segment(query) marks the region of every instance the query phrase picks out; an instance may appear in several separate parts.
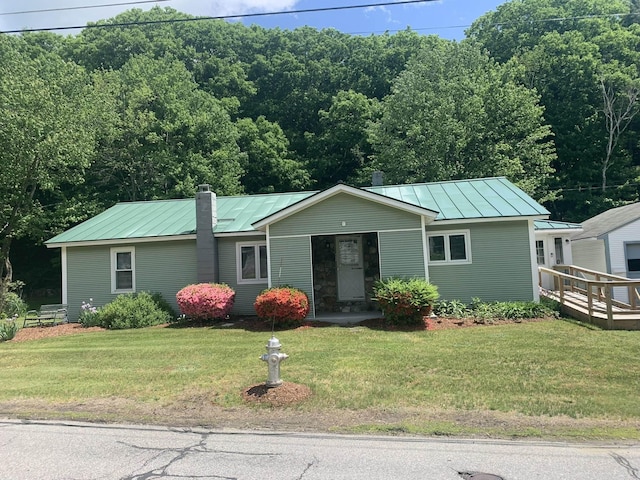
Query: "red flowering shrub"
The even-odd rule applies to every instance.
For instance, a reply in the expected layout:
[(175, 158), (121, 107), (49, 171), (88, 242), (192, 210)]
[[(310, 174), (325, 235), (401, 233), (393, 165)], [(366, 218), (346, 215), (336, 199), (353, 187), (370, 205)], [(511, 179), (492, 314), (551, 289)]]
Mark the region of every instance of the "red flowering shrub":
[(278, 287), (265, 290), (255, 300), (254, 307), (259, 317), (272, 320), (275, 324), (284, 323), (291, 321), (301, 321), (308, 315), (310, 308), (310, 304), (306, 293), (298, 289), (289, 287)]
[(186, 286), (176, 294), (177, 303), (180, 309), (181, 313), (191, 319), (198, 319), (202, 320), (224, 318), (229, 314), (234, 303), (235, 295), (235, 291), (225, 284), (202, 283)]

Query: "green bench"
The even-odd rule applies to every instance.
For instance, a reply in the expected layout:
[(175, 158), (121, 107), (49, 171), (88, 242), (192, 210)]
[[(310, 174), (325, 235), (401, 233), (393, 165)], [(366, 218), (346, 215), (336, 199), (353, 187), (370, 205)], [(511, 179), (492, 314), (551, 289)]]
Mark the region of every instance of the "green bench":
[(51, 304), (49, 305), (42, 305), (39, 310), (31, 310), (27, 312), (23, 323), (23, 327), (32, 326), (36, 325), (41, 326), (47, 324), (56, 325), (60, 323), (68, 323), (67, 312), (67, 304)]

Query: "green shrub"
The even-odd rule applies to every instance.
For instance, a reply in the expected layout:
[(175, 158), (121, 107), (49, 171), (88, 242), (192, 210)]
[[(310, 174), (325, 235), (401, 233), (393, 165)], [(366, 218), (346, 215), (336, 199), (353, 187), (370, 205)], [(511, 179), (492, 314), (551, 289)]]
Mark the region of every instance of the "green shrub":
[(4, 297), (3, 302), (2, 314), (7, 317), (24, 316), (28, 309), (26, 302), (16, 293), (12, 291), (5, 293)]
[(7, 341), (13, 339), (18, 331), (18, 327), (17, 323), (13, 320), (0, 320), (0, 341)]
[(504, 302), (484, 302), (477, 298), (473, 298), (470, 310), (471, 316), (479, 323), (490, 323), (497, 319), (505, 319), (516, 320), (536, 318), (540, 318), (557, 317), (558, 315), (554, 308), (544, 303), (520, 301)]
[(177, 320), (177, 316), (176, 311), (168, 301), (162, 297), (162, 294), (158, 292), (151, 293), (152, 298), (159, 308), (165, 312), (170, 316), (172, 322)]
[(434, 303), (439, 297), (436, 286), (421, 278), (404, 279), (398, 278), (391, 278), (377, 282), (374, 286), (374, 294), (387, 322), (393, 325), (418, 325), (423, 321), (423, 317), (431, 312)]
[(126, 294), (120, 295), (114, 300), (100, 309), (98, 313), (99, 324), (105, 328), (110, 329), (119, 329), (140, 328), (169, 322), (172, 318), (168, 313), (158, 306), (149, 292), (141, 292), (134, 294)]
[(433, 309), (434, 312), (437, 316), (455, 318), (464, 318), (469, 316), (469, 312), (467, 304), (459, 300), (440, 300), (434, 304)]

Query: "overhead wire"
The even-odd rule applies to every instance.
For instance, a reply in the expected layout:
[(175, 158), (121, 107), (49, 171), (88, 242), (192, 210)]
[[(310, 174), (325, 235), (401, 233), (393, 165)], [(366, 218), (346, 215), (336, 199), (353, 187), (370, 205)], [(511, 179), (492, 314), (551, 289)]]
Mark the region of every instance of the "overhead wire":
[(402, 0), (400, 1), (390, 1), (379, 3), (373, 3), (341, 6), (309, 8), (303, 9), (274, 11), (270, 12), (259, 12), (240, 14), (219, 15), (213, 16), (201, 16), (188, 18), (157, 20), (127, 22), (113, 23), (107, 23), (57, 27), (30, 28), (0, 31), (5, 34), (47, 31), (54, 31), (99, 28), (106, 28), (163, 24), (181, 23), (208, 20), (221, 20), (243, 18), (249, 18), (282, 15), (327, 12), (379, 7), (405, 5), (437, 2), (441, 0)]
[(63, 11), (69, 11), (85, 9), (90, 9), (119, 6), (127, 6), (140, 4), (157, 3), (173, 1), (174, 0), (139, 0), (137, 1), (131, 1), (119, 3), (100, 4), (69, 7), (62, 7), (42, 9), (10, 12), (0, 12), (0, 16), (19, 15), (25, 14), (44, 13)]

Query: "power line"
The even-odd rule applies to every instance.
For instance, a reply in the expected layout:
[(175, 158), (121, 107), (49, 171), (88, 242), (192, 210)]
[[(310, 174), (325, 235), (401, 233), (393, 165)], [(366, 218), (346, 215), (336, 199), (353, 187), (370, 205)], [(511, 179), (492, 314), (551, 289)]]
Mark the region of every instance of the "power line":
[(121, 3), (116, 3), (92, 5), (69, 7), (64, 7), (44, 9), (12, 12), (0, 12), (0, 16), (17, 15), (39, 13), (55, 12), (60, 11), (65, 11), (100, 8), (106, 7), (135, 5), (139, 4), (156, 3), (172, 1), (173, 0), (140, 0), (138, 1), (133, 1)]
[[(528, 20), (527, 23), (534, 23), (559, 22), (573, 20), (578, 20), (615, 17), (619, 18), (630, 17), (640, 17), (640, 13), (612, 13), (610, 14), (599, 14), (568, 17), (564, 17), (546, 18), (534, 20)], [(470, 28), (473, 24), (467, 24), (465, 25), (458, 25), (440, 26), (416, 28), (412, 28), (410, 29), (417, 32), (420, 31), (454, 29)], [(360, 35), (370, 33), (372, 34), (390, 32), (397, 32), (404, 31), (404, 29), (389, 29), (391, 30), (379, 31), (374, 31), (350, 32), (347, 34), (356, 35)], [(504, 22), (492, 24), (493, 27), (515, 26), (521, 24), (518, 22)]]
[(263, 12), (230, 15), (208, 16), (188, 18), (160, 20), (127, 22), (104, 24), (94, 24), (75, 26), (57, 27), (37, 28), (14, 30), (9, 30), (0, 32), (5, 34), (47, 31), (54, 31), (84, 29), (95, 28), (116, 27), (139, 26), (161, 24), (181, 23), (206, 20), (219, 20), (282, 15), (325, 12), (390, 6), (426, 3), (436, 2), (440, 0), (405, 0), (401, 1), (389, 1), (381, 3), (374, 3), (344, 6), (312, 8), (285, 11)]

